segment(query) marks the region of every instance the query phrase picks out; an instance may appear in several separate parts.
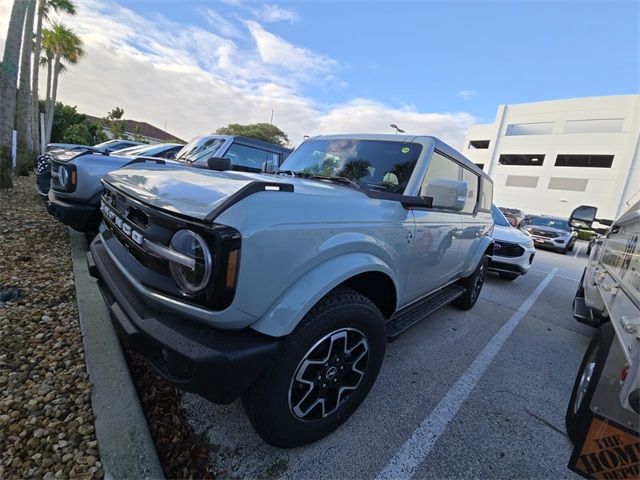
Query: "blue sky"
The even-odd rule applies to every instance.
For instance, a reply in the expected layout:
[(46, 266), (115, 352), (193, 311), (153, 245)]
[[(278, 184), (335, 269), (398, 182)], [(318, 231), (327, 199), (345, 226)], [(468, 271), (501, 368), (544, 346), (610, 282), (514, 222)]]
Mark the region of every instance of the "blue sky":
[[(340, 65), (337, 75), (347, 85), (308, 85), (302, 91), (324, 103), (342, 103), (353, 97), (373, 97), (393, 106), (412, 105), (420, 110), (449, 111), (465, 110), (481, 119), (492, 120), (498, 104), (583, 96), (634, 93), (639, 91), (640, 2), (599, 2), (447, 1), (384, 2), (378, 1), (336, 2), (280, 2), (280, 7), (295, 12), (296, 20), (273, 23), (269, 30), (289, 41), (337, 60)], [(247, 8), (257, 7), (260, 2), (245, 2), (238, 5), (215, 2), (149, 2), (131, 1), (122, 3), (137, 11), (150, 15), (160, 13), (183, 23), (206, 23), (197, 13), (202, 6), (211, 6), (230, 17), (244, 18)]]
[[(124, 108), (126, 117), (162, 126), (166, 122), (168, 131), (185, 139), (212, 131), (226, 124), (268, 121), (274, 110), (274, 122), (288, 133), (294, 146), (307, 134), (359, 131), (388, 133), (393, 122), (411, 133), (436, 135), (459, 149), (470, 124), (493, 122), (498, 105), (574, 97), (638, 93), (640, 89), (640, 1), (586, 1), (471, 1), (357, 2), (331, 1), (260, 2), (239, 0), (183, 1), (178, 0), (78, 0), (78, 16), (61, 18), (82, 36), (88, 55), (80, 64), (71, 66), (61, 79), (58, 98), (86, 113), (102, 116), (116, 105)], [(11, 0), (0, 0), (0, 43), (2, 47)]]

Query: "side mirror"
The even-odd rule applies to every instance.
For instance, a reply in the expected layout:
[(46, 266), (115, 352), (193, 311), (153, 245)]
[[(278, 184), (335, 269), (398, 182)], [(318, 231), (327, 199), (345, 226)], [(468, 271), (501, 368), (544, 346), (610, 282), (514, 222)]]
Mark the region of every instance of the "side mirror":
[(573, 210), (570, 216), (569, 221), (570, 226), (577, 229), (591, 229), (592, 225), (595, 220), (597, 209), (596, 207), (590, 206), (582, 205)]
[(465, 181), (461, 181), (445, 179), (435, 179), (424, 187), (421, 192), (421, 197), (430, 197), (432, 200), (431, 204), (433, 208), (439, 208), (457, 211), (463, 211), (466, 202), (468, 191), (468, 183)]
[(271, 174), (275, 173), (277, 169), (277, 165), (272, 160), (268, 160), (264, 162), (263, 163), (262, 168), (262, 172)]
[(210, 157), (207, 162), (207, 167), (212, 170), (219, 171), (224, 171), (232, 169), (232, 164), (230, 159), (222, 157)]

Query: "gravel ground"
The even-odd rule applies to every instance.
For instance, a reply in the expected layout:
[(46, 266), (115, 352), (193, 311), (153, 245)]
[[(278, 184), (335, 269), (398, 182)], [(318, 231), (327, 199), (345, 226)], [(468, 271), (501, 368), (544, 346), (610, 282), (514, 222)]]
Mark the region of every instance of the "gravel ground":
[(75, 298), (74, 282), (67, 229), (48, 215), (42, 203), (36, 196), (33, 176), (14, 178), (14, 189), (0, 191), (0, 291), (6, 293), (10, 287), (18, 287), (21, 298), (0, 302), (0, 438), (0, 479), (37, 478), (103, 478), (103, 473), (94, 432), (93, 417), (90, 400), (91, 388), (85, 366), (82, 340)]

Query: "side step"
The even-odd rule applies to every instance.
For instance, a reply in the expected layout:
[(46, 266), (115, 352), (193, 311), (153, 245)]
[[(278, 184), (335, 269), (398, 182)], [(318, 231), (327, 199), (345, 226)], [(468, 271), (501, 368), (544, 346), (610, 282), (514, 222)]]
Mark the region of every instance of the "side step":
[(584, 297), (579, 296), (575, 296), (573, 303), (573, 315), (575, 319), (579, 322), (595, 328), (600, 327), (602, 323), (601, 319), (595, 317), (590, 309), (586, 306)]
[(395, 313), (391, 318), (386, 325), (388, 342), (392, 342), (408, 329), (441, 307), (450, 303), (462, 295), (465, 291), (464, 287), (457, 284), (452, 284), (432, 294), (422, 300), (403, 309)]

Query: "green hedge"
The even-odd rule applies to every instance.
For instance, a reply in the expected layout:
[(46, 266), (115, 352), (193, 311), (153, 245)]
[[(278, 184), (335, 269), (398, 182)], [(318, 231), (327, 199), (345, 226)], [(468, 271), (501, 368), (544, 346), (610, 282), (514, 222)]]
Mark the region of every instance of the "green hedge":
[(580, 240), (584, 240), (589, 241), (594, 234), (594, 233), (590, 231), (580, 230), (578, 232), (578, 237), (576, 237)]

